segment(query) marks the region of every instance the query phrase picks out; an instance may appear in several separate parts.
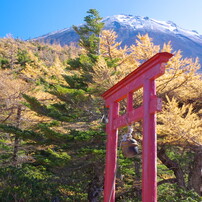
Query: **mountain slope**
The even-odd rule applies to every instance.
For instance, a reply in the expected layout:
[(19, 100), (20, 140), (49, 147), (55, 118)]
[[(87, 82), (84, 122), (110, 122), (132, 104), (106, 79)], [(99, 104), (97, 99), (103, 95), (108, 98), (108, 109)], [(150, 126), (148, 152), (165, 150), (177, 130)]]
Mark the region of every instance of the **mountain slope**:
[[(153, 38), (153, 42), (158, 45), (158, 44), (163, 45), (166, 41), (166, 43), (170, 41), (174, 50), (182, 50), (183, 57), (190, 57), (194, 58), (198, 57), (202, 64), (202, 35), (201, 35), (195, 31), (186, 30), (181, 28), (174, 23), (170, 21), (167, 22), (151, 19), (147, 17), (134, 16), (130, 15), (114, 15), (116, 16), (107, 17), (102, 20), (105, 24), (105, 29), (112, 29), (117, 32), (119, 41), (122, 41), (122, 45), (130, 45), (134, 43), (138, 34), (144, 34), (148, 33), (151, 38)], [(68, 45), (73, 42), (77, 42), (79, 38), (78, 36), (72, 28), (69, 28), (54, 32), (53, 32), (37, 38), (32, 40), (36, 40), (47, 43), (58, 43), (62, 45)]]

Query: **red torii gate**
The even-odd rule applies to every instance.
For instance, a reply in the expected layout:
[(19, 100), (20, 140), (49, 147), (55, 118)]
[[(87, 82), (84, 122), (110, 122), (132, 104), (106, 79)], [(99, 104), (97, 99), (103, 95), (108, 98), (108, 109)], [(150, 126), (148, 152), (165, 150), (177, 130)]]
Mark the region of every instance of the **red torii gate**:
[[(143, 161), (142, 182), (142, 202), (157, 202), (157, 168), (156, 164), (157, 154), (156, 127), (156, 112), (161, 110), (161, 99), (156, 96), (156, 92), (155, 79), (164, 74), (165, 72), (165, 64), (173, 55), (167, 52), (163, 52), (157, 54), (148, 60), (104, 93), (102, 95), (105, 101), (106, 107), (109, 108), (109, 121), (107, 125), (106, 131), (108, 135), (107, 140), (105, 173), (104, 196), (104, 202), (115, 202), (115, 187), (116, 171), (117, 155), (118, 133), (118, 129), (143, 119), (143, 153), (142, 157)], [(133, 107), (133, 93), (141, 88), (143, 86), (143, 105), (135, 109)], [(127, 98), (127, 102), (126, 113), (122, 115), (119, 115), (119, 102), (125, 98)]]

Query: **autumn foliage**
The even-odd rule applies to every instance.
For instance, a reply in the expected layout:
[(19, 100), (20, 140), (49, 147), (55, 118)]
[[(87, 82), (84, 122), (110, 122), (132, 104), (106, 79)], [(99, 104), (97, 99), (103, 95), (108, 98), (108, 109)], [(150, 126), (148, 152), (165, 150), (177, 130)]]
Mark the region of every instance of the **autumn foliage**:
[[(183, 53), (179, 50), (172, 50), (172, 42), (169, 42), (162, 47), (153, 43), (149, 35), (138, 35), (133, 45), (123, 47), (119, 41), (116, 33), (112, 30), (104, 30), (98, 11), (91, 9), (85, 19), (87, 26), (83, 28), (73, 27), (80, 36), (79, 46), (74, 45), (64, 46), (44, 44), (34, 41), (21, 41), (10, 36), (0, 39), (0, 71), (1, 75), (0, 82), (0, 148), (1, 154), (0, 167), (0, 198), (6, 201), (19, 201), (40, 200), (43, 195), (45, 201), (55, 200), (68, 201), (86, 201), (101, 200), (103, 187), (106, 136), (102, 119), (106, 114), (100, 94), (118, 82), (145, 61), (157, 53), (166, 51), (174, 54), (166, 66), (166, 73), (157, 80), (157, 95), (163, 99), (163, 110), (157, 116), (158, 154), (158, 183), (159, 201), (172, 201), (170, 197), (176, 198), (180, 201), (191, 198), (195, 201), (200, 201), (202, 182), (201, 183), (202, 155), (202, 79), (198, 71), (201, 67), (197, 58), (183, 58)], [(136, 197), (137, 201), (141, 201), (141, 156), (131, 160), (125, 159), (119, 151), (117, 178), (117, 201), (129, 200)], [(139, 142), (141, 155), (142, 123), (138, 122), (134, 126), (134, 138)], [(142, 91), (140, 89), (134, 96), (137, 103), (142, 103)], [(120, 135), (125, 131), (121, 129)]]

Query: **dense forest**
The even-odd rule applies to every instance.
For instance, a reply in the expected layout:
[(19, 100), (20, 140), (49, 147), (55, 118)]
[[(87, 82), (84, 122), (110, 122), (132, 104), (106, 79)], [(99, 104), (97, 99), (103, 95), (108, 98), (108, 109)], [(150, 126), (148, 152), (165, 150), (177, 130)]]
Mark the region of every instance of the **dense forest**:
[[(79, 43), (66, 46), (44, 44), (36, 41), (24, 41), (8, 36), (0, 39), (0, 155), (0, 201), (14, 201), (18, 202), (37, 201), (103, 201), (103, 189), (106, 141), (105, 124), (103, 118), (106, 114), (104, 103), (100, 95), (158, 52), (170, 52), (174, 54), (166, 66), (166, 73), (157, 80), (157, 94), (163, 101), (163, 110), (157, 115), (158, 157), (158, 202), (202, 201), (202, 91), (202, 75), (197, 73), (200, 68), (199, 59), (184, 58), (180, 50), (174, 52), (170, 42), (161, 47), (154, 44), (148, 34), (144, 35), (138, 35), (138, 40), (129, 47), (122, 47), (121, 42), (117, 42), (117, 34), (112, 30), (103, 30), (104, 25), (98, 11), (90, 9), (84, 20), (86, 24), (81, 27), (72, 26), (80, 37)], [(133, 125), (134, 129), (133, 136), (139, 144), (139, 154), (132, 158), (125, 158), (118, 148), (118, 168), (116, 178), (116, 201), (141, 201), (141, 165), (142, 121)], [(140, 89), (135, 95), (136, 105), (140, 105), (142, 101), (142, 93)], [(127, 129), (123, 128), (119, 132), (120, 139)]]

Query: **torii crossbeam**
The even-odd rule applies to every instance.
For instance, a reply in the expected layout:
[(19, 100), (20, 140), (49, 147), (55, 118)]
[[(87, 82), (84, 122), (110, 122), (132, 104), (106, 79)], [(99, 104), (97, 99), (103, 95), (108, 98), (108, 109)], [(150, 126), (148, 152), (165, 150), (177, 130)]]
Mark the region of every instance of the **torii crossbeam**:
[[(157, 98), (156, 93), (155, 79), (159, 77), (165, 73), (165, 64), (173, 55), (167, 52), (163, 52), (157, 54), (148, 60), (111, 88), (102, 94), (106, 105), (109, 109), (109, 121), (106, 130), (108, 136), (107, 139), (106, 160), (105, 173), (104, 196), (104, 202), (115, 202), (115, 186), (117, 154), (118, 133), (118, 129), (143, 119), (143, 153), (142, 157), (143, 163), (142, 168), (142, 202), (157, 202), (157, 167), (156, 163), (157, 157), (156, 123), (156, 112), (161, 111), (161, 99)], [(135, 109), (133, 107), (133, 93), (143, 87), (143, 105)], [(125, 98), (127, 98), (127, 106), (126, 113), (122, 115), (119, 114), (119, 102)]]

